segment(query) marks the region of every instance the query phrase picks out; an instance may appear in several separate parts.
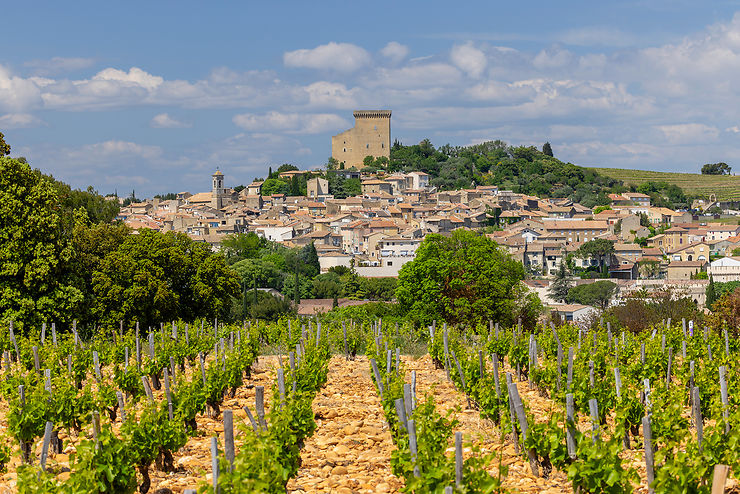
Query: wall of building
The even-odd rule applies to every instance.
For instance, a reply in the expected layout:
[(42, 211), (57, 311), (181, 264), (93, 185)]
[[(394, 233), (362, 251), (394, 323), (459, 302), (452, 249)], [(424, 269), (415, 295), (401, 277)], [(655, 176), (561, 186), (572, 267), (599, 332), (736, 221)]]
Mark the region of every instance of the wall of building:
[(353, 128), (332, 137), (332, 157), (338, 161), (343, 162), (348, 166), (361, 166), (366, 156), (382, 157), (390, 158), (390, 126), (391, 110), (378, 110), (376, 111), (354, 111), (355, 124)]

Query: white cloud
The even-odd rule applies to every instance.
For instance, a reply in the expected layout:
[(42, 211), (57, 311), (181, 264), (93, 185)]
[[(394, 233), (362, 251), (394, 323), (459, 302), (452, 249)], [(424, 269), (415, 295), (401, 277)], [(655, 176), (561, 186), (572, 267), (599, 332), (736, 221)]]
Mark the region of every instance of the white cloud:
[(346, 120), (334, 114), (324, 114), (282, 113), (273, 111), (266, 114), (241, 114), (233, 117), (234, 124), (246, 130), (263, 132), (276, 131), (299, 134), (313, 134), (334, 131), (350, 126)]
[(178, 120), (172, 117), (167, 113), (161, 113), (155, 116), (154, 116), (149, 125), (154, 128), (187, 128), (192, 127), (192, 124), (190, 123)]
[(393, 63), (399, 63), (407, 57), (409, 52), (409, 48), (395, 41), (391, 41), (382, 49), (380, 53), (385, 57), (389, 59)]
[(719, 135), (719, 130), (715, 127), (699, 123), (689, 123), (687, 124), (675, 124), (658, 126), (658, 128), (663, 134), (669, 143), (674, 144), (693, 144), (699, 142), (711, 142), (716, 140)]
[(561, 68), (573, 62), (574, 56), (570, 51), (557, 47), (553, 47), (553, 48), (540, 51), (535, 57), (532, 62), (534, 67), (539, 70), (547, 70)]
[(117, 140), (111, 140), (84, 146), (82, 152), (90, 152), (93, 156), (129, 155), (138, 156), (145, 158), (150, 159), (160, 156), (162, 152), (161, 148), (157, 146), (142, 145), (132, 142)]
[(382, 68), (378, 70), (374, 79), (368, 79), (368, 85), (395, 88), (415, 89), (428, 87), (453, 86), (458, 85), (461, 79), (461, 74), (458, 69), (448, 64), (431, 62), (426, 64), (415, 64), (395, 69)]
[(139, 86), (151, 90), (155, 89), (161, 85), (164, 81), (162, 77), (152, 75), (136, 67), (131, 67), (128, 72), (112, 68), (107, 68), (101, 71), (93, 77), (93, 81), (113, 81), (134, 86)]
[(451, 61), (459, 68), (465, 72), (471, 77), (478, 78), (482, 75), (487, 65), (487, 59), (485, 53), (477, 48), (471, 43), (454, 46), (451, 51)]
[(34, 83), (27, 79), (12, 75), (8, 69), (0, 64), (0, 110), (21, 111), (41, 105), (41, 92), (38, 87)]
[(560, 34), (558, 37), (559, 41), (569, 45), (593, 47), (594, 46), (600, 46), (623, 47), (632, 46), (638, 41), (635, 35), (607, 26), (590, 26), (569, 30)]
[(320, 81), (307, 85), (303, 90), (307, 93), (309, 105), (314, 106), (321, 106), (335, 108), (351, 109), (357, 105), (357, 100), (356, 98), (358, 91), (353, 89), (349, 89), (343, 84), (324, 81)]
[(40, 76), (48, 76), (84, 69), (93, 65), (95, 61), (91, 58), (73, 57), (55, 57), (45, 60), (34, 60), (24, 63), (24, 66), (31, 68), (34, 74)]
[(740, 133), (740, 127), (736, 125), (734, 126), (732, 126), (725, 129), (726, 132), (739, 133)]
[(317, 69), (328, 69), (340, 72), (352, 72), (369, 64), (371, 60), (370, 54), (364, 49), (356, 45), (348, 43), (339, 43), (331, 42), (312, 49), (303, 49), (287, 52), (283, 55), (284, 64), (289, 67), (297, 67)]
[(45, 125), (44, 121), (33, 115), (25, 113), (18, 113), (14, 114), (8, 114), (0, 116), (0, 129), (13, 129), (39, 127)]

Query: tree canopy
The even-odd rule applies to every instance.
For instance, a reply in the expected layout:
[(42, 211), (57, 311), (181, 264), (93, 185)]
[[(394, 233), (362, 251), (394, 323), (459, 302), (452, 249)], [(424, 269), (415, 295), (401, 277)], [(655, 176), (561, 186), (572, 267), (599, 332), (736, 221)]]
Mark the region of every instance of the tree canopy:
[(396, 295), (399, 303), (410, 318), (422, 324), (427, 324), (436, 319), (442, 319), (450, 323), (474, 324), (492, 320), (507, 324), (513, 323), (522, 309), (521, 303), (532, 301), (525, 297), (526, 289), (521, 283), (525, 275), (523, 266), (487, 237), (470, 231), (460, 229), (455, 231), (448, 237), (437, 234), (428, 235), (418, 249), (414, 260), (404, 265), (400, 270)]
[(4, 135), (1, 131), (0, 134), (0, 157), (9, 155), (11, 150), (10, 144), (9, 146), (4, 139)]
[(605, 258), (614, 252), (614, 242), (602, 238), (599, 238), (583, 243), (575, 253), (579, 257), (584, 259), (595, 258), (599, 261), (599, 268), (603, 270)]
[(718, 163), (709, 163), (702, 166), (701, 171), (702, 174), (711, 175), (731, 175), (731, 168), (728, 164), (723, 162)]
[(65, 269), (73, 256), (72, 245), (64, 230), (64, 219), (57, 190), (51, 182), (42, 178), (26, 163), (6, 157), (0, 157), (0, 314), (3, 318), (27, 321), (34, 323), (43, 320), (70, 321), (83, 297), (81, 291), (65, 279)]
[(567, 297), (568, 303), (576, 303), (586, 305), (597, 306), (603, 309), (607, 308), (613, 297), (617, 287), (616, 283), (606, 280), (603, 280), (575, 286), (569, 290)]
[(60, 330), (76, 319), (82, 330), (103, 325), (117, 325), (119, 320), (137, 320), (145, 326), (178, 318), (191, 319), (227, 314), (233, 296), (238, 294), (238, 279), (220, 254), (214, 254), (207, 244), (193, 242), (187, 235), (141, 230), (135, 235), (123, 224), (110, 222), (119, 209), (116, 202), (107, 200), (91, 189), (79, 191), (40, 173), (24, 161), (3, 157), (0, 161), (0, 320), (15, 320), (34, 327), (46, 322), (55, 322)]
[(388, 172), (420, 170), (429, 174), (431, 184), (442, 190), (468, 188), (472, 185), (494, 185), (519, 193), (532, 194), (541, 197), (561, 197), (570, 199), (590, 207), (610, 203), (606, 194), (614, 189), (625, 190), (621, 182), (604, 176), (591, 169), (563, 162), (546, 153), (547, 146), (541, 151), (534, 147), (511, 146), (500, 140), (464, 147), (446, 145), (436, 148), (426, 139), (415, 145), (405, 146), (396, 140), (391, 148), (390, 162), (386, 168)]

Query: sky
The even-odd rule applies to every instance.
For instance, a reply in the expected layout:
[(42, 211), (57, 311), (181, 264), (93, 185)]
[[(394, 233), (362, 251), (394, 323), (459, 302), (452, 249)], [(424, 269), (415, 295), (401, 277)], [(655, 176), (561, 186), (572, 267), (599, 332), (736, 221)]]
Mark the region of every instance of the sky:
[(211, 172), (221, 169), (228, 187), (247, 183), (286, 162), (308, 169), (325, 164), (331, 153), (331, 136), (353, 126), (353, 109), (392, 109), (392, 138), (411, 145), (427, 137), (436, 145), (468, 145), (498, 138), (514, 145), (540, 145), (549, 140), (557, 158), (581, 165), (696, 172), (702, 164), (723, 161), (740, 170), (740, 1), (715, 2), (667, 1), (480, 2), (292, 1), (256, 2), (133, 1), (119, 3), (94, 1), (48, 2), (30, 0), (3, 4), (3, 35), (0, 42), (0, 128), (15, 157), (24, 156), (37, 168), (77, 187), (93, 186), (98, 192), (149, 197), (157, 193), (209, 190)]

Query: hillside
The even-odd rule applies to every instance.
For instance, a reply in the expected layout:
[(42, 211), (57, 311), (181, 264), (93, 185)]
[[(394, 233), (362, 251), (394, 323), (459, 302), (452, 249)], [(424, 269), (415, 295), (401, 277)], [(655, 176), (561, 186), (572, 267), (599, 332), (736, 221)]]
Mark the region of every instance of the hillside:
[(626, 186), (631, 184), (638, 185), (649, 181), (658, 182), (664, 182), (675, 185), (681, 188), (687, 196), (708, 198), (713, 192), (719, 200), (740, 200), (740, 176), (724, 176), (706, 175), (691, 173), (680, 173), (625, 169), (592, 167), (591, 169), (602, 175), (622, 181)]
[(479, 185), (495, 185), (506, 190), (543, 197), (568, 198), (589, 207), (610, 203), (607, 194), (615, 187), (621, 187), (621, 182), (590, 169), (563, 162), (533, 147), (511, 146), (500, 140), (487, 142), (465, 147), (455, 147), (446, 145), (436, 148), (426, 139), (416, 145), (405, 146), (396, 141), (390, 150), (390, 163), (378, 163), (366, 170), (371, 171), (381, 168), (388, 172), (420, 170), (430, 175), (430, 184), (441, 190), (454, 190)]

